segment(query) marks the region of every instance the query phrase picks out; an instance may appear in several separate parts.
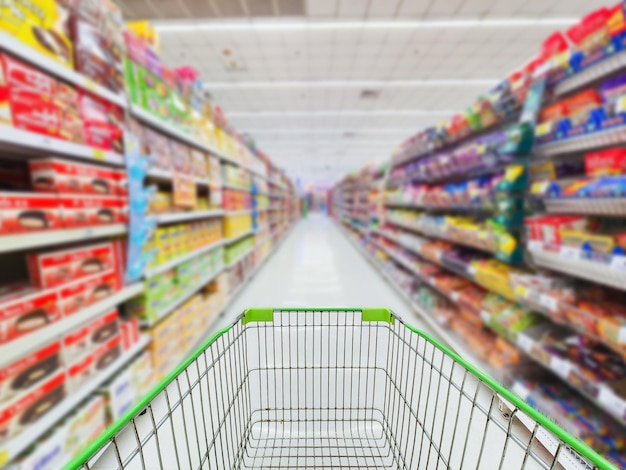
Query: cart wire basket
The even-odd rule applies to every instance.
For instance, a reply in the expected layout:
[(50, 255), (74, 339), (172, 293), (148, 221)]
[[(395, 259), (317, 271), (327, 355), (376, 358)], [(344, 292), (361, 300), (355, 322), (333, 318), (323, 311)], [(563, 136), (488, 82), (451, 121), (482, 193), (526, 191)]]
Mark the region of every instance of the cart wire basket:
[[(69, 468), (96, 469), (273, 469), (367, 468), (420, 469), (617, 468), (452, 351), (425, 334), (409, 326), (387, 309), (318, 309), (312, 310), (249, 309), (231, 326), (220, 331), (192, 355), (69, 464)], [(538, 442), (539, 433), (549, 433), (557, 444), (550, 452)], [(499, 409), (503, 399), (510, 407), (504, 415)], [(532, 425), (520, 426), (518, 414)]]

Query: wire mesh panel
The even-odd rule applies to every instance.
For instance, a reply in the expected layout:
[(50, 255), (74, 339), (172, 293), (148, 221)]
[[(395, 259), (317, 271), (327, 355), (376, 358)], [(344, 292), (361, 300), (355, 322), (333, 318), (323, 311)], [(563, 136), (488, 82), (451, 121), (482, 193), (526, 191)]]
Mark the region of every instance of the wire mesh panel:
[[(559, 468), (574, 447), (603, 466), (608, 463), (549, 422), (537, 423), (542, 418), (492, 382), (489, 386), (479, 371), (381, 309), (372, 315), (363, 311), (269, 311), (257, 316), (252, 310), (188, 360), (172, 377), (129, 413), (127, 422), (111, 430), (74, 462), (87, 468), (239, 469), (360, 468), (428, 469), (460, 468), (508, 469), (523, 468)], [(537, 431), (546, 432), (545, 426), (566, 438), (551, 455), (536, 442)], [(503, 391), (511, 402), (513, 419), (506, 419), (499, 410), (499, 396)], [(514, 416), (521, 412), (515, 402), (525, 409), (526, 428)]]

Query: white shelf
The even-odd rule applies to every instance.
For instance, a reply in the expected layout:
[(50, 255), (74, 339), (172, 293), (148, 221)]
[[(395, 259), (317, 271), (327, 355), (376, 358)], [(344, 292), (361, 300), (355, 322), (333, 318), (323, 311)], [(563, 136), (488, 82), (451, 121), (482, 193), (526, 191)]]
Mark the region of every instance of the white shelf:
[(535, 149), (537, 153), (542, 156), (549, 156), (573, 152), (579, 152), (609, 146), (622, 144), (626, 143), (626, 125), (620, 125), (608, 129), (585, 134), (575, 137), (563, 139), (544, 144), (538, 144)]
[(559, 82), (554, 89), (555, 96), (559, 96), (568, 93), (593, 82), (612, 73), (620, 70), (626, 66), (626, 52), (622, 51), (604, 59), (576, 74)]
[(0, 236), (0, 253), (23, 250), (45, 246), (49, 246), (69, 243), (75, 241), (81, 241), (112, 236), (125, 234), (128, 227), (124, 224), (115, 224), (113, 225), (107, 225), (64, 230), (52, 230), (10, 235)]
[(71, 412), (84, 400), (101, 386), (105, 382), (113, 376), (137, 354), (145, 348), (150, 341), (150, 337), (142, 335), (138, 343), (133, 346), (129, 351), (127, 351), (106, 369), (81, 387), (78, 391), (68, 395), (64, 400), (53, 408), (34, 424), (28, 427), (24, 432), (0, 445), (0, 456), (3, 462), (10, 462), (18, 456), (30, 446), (38, 440), (38, 438), (50, 429)]
[(48, 136), (20, 129), (5, 125), (0, 125), (0, 149), (7, 151), (12, 151), (31, 154), (34, 152), (39, 156), (43, 156), (53, 154), (57, 156), (65, 156), (88, 161), (91, 163), (104, 163), (117, 166), (124, 166), (124, 159), (123, 155), (115, 152), (101, 150), (87, 145), (79, 144)]
[(76, 71), (63, 65), (46, 55), (39, 52), (11, 35), (4, 32), (0, 31), (0, 49), (8, 52), (42, 70), (54, 76), (86, 90), (95, 95), (118, 105), (124, 109), (127, 105), (126, 95), (115, 93), (102, 86), (97, 84), (90, 79)]
[(227, 210), (225, 212), (225, 216), (243, 215), (248, 214), (250, 214), (254, 211), (251, 209), (245, 209), (243, 210), (231, 210), (233, 211)]
[(192, 251), (176, 258), (168, 262), (147, 270), (145, 272), (145, 277), (150, 278), (167, 271), (178, 265), (221, 246), (225, 243), (223, 239), (211, 244)]
[(130, 108), (132, 115), (144, 123), (180, 141), (204, 151), (212, 154), (224, 161), (235, 165), (242, 166), (236, 161), (221, 151), (204, 143), (164, 120), (156, 116), (133, 103)]
[(234, 190), (242, 191), (243, 192), (250, 192), (253, 190), (250, 188), (246, 188), (236, 185), (228, 183), (222, 183), (222, 187)]
[(254, 234), (254, 230), (249, 230), (249, 231), (231, 238), (229, 238), (225, 240), (225, 244), (228, 245), (240, 240), (246, 237), (250, 236)]
[(136, 283), (122, 289), (113, 295), (105, 299), (70, 316), (64, 318), (31, 334), (23, 336), (0, 347), (0, 367), (3, 367), (59, 338), (95, 318), (109, 311), (118, 305), (142, 293), (144, 288), (143, 283)]
[[(173, 178), (173, 173), (170, 171), (156, 168), (152, 168), (147, 171), (146, 176), (157, 179), (165, 181), (171, 181)], [(198, 185), (208, 186), (209, 184), (208, 178), (201, 178), (192, 176), (182, 175), (182, 176), (192, 180)]]
[(194, 220), (216, 217), (224, 216), (224, 211), (220, 209), (217, 210), (199, 211), (177, 213), (159, 214), (155, 216), (158, 224), (162, 224)]
[(249, 250), (243, 254), (239, 256), (233, 261), (226, 265), (227, 268), (230, 268), (236, 265), (237, 264), (249, 255), (254, 251), (254, 246), (253, 248)]
[(225, 269), (222, 267), (209, 275), (208, 275), (190, 289), (183, 295), (163, 309), (158, 313), (154, 319), (149, 319), (140, 320), (140, 326), (144, 328), (150, 328), (167, 316), (174, 310), (180, 306), (193, 296), (199, 290), (210, 282)]

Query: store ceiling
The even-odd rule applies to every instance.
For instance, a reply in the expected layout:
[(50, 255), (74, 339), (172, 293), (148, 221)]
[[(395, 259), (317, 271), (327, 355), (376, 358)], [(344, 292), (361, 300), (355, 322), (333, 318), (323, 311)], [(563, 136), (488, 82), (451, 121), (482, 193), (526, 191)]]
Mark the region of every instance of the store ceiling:
[(301, 177), (303, 182), (326, 182), (373, 161), (384, 161), (401, 141), (418, 130), (470, 105), (475, 97), (536, 54), (543, 39), (556, 29), (563, 29), (594, 8), (607, 4), (607, 0), (168, 0), (120, 0), (126, 19), (154, 19), (161, 36), (163, 61), (170, 66), (191, 65), (198, 69), (212, 96), (239, 130), (252, 134), (258, 145), (292, 176)]

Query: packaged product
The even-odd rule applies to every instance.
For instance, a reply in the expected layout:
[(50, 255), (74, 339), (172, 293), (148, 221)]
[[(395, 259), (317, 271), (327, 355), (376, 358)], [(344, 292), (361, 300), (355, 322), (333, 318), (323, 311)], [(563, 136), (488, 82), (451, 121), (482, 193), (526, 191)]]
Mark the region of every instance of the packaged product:
[(29, 165), (32, 185), (34, 190), (40, 192), (65, 193), (77, 193), (99, 195), (117, 195), (120, 182), (119, 171), (96, 165), (83, 164), (61, 159), (48, 158), (30, 161)]
[(96, 395), (91, 397), (66, 419), (65, 424), (67, 431), (65, 443), (65, 452), (71, 457), (76, 456), (88, 444), (98, 437), (105, 429), (107, 424), (106, 415), (106, 402), (104, 397)]
[(59, 201), (56, 196), (28, 193), (8, 192), (0, 193), (0, 233), (13, 233), (52, 229), (57, 229), (63, 227)]
[(15, 436), (30, 426), (36, 425), (37, 421), (50, 411), (66, 397), (65, 378), (65, 373), (61, 372), (53, 376), (28, 393), (0, 406), (0, 441)]
[(119, 279), (115, 271), (109, 271), (104, 273), (99, 274), (67, 284), (59, 289), (60, 302), (64, 315), (71, 315), (112, 295), (119, 289)]
[(73, 62), (72, 44), (68, 34), (68, 12), (63, 3), (55, 0), (37, 0), (30, 2), (9, 1), (0, 7), (0, 29), (10, 34), (20, 41), (44, 55), (63, 65), (72, 68)]
[(123, 134), (123, 126), (124, 120), (122, 110), (116, 105), (112, 103), (94, 96), (84, 91), (80, 96), (80, 104), (81, 114), (84, 124), (86, 143), (94, 147), (119, 153), (123, 153), (124, 149)]
[(600, 176), (619, 175), (626, 172), (626, 149), (622, 148), (612, 148), (606, 150), (588, 153), (584, 156), (585, 164), (585, 172), (591, 176)]
[(62, 313), (59, 302), (57, 291), (49, 289), (45, 290), (38, 290), (34, 289), (25, 292), (19, 295), (11, 295), (5, 299), (0, 299), (0, 322), (3, 341), (7, 342), (49, 325), (54, 322), (60, 320)]
[(31, 280), (35, 286), (45, 288), (58, 286), (100, 272), (117, 269), (111, 242), (95, 245), (41, 253), (32, 253), (27, 256), (27, 262)]
[(36, 445), (30, 447), (28, 451), (10, 464), (10, 470), (57, 470), (65, 465), (72, 456), (66, 452), (66, 445), (68, 434), (66, 423), (62, 423), (43, 435), (38, 441)]
[(67, 228), (72, 228), (97, 225), (123, 223), (127, 221), (127, 198), (99, 196), (83, 196), (79, 197), (62, 195), (59, 199), (62, 207), (63, 225)]
[(61, 342), (54, 342), (0, 369), (0, 403), (5, 403), (25, 394), (56, 373), (63, 371), (63, 361), (61, 355)]
[(55, 95), (57, 83), (53, 78), (5, 54), (0, 54), (6, 86), (0, 96), (9, 102), (13, 126), (20, 129), (54, 137), (59, 137), (60, 119), (59, 109), (55, 101)]

